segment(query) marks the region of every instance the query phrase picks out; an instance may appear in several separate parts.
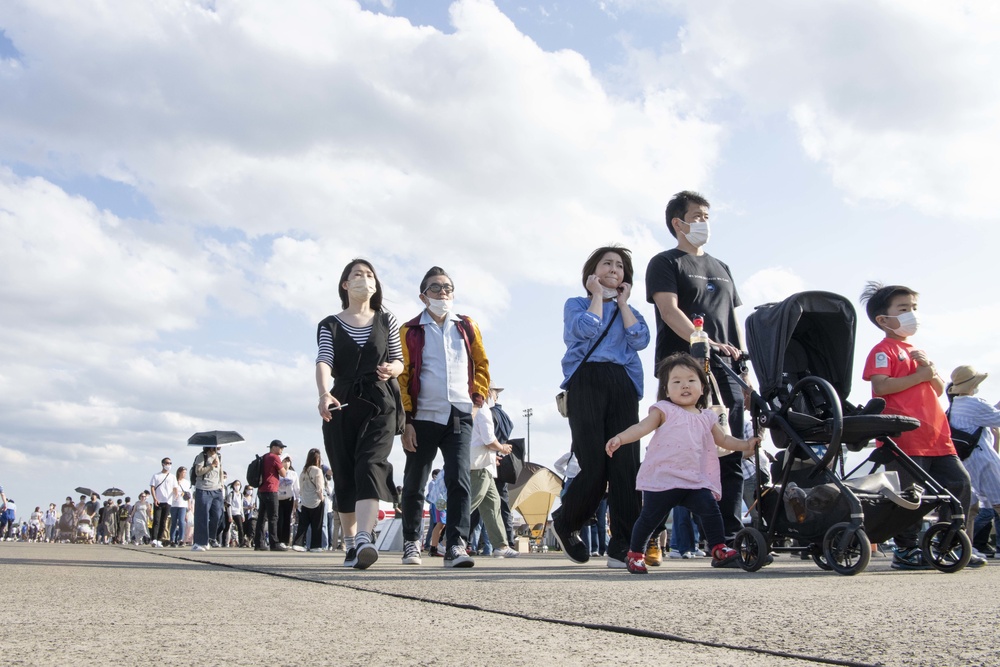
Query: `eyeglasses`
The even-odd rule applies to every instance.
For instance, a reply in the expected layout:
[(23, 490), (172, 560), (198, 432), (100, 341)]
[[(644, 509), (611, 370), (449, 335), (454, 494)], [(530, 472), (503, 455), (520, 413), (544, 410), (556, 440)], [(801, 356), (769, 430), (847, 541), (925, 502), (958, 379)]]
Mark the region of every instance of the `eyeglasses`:
[(450, 285), (432, 284), (426, 288), (425, 293), (429, 292), (433, 294), (439, 294), (443, 293), (447, 295), (450, 295), (454, 293), (454, 287)]

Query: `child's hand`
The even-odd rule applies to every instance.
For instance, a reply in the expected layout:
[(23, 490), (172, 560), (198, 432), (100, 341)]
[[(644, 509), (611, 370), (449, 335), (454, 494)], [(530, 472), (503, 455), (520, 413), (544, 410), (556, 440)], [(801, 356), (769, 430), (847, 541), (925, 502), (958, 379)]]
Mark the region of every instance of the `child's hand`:
[(613, 453), (622, 446), (622, 442), (619, 436), (615, 436), (608, 441), (606, 445), (606, 452), (610, 458), (613, 454)]
[(921, 366), (928, 366), (932, 365), (932, 364), (926, 354), (923, 350), (912, 350), (909, 356)]

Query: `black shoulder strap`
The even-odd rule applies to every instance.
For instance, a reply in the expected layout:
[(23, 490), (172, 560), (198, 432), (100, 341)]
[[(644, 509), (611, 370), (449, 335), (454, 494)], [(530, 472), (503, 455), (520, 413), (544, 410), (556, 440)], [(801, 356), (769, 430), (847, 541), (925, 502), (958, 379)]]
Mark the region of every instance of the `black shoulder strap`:
[[(590, 349), (578, 365), (573, 374), (574, 375), (584, 363), (586, 363), (589, 358), (606, 336), (618, 315), (620, 309), (616, 308), (611, 319), (610, 320), (604, 330)], [(570, 378), (572, 380), (572, 374)]]

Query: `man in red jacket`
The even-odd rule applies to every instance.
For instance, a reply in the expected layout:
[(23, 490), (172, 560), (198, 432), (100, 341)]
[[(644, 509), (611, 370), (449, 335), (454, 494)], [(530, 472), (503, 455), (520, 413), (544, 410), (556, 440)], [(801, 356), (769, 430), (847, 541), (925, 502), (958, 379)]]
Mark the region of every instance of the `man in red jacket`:
[[(255, 551), (287, 551), (289, 546), (277, 540), (278, 496), (279, 479), (287, 474), (282, 464), (281, 454), (285, 446), (280, 440), (272, 440), (269, 449), (269, 453), (262, 457), (262, 483), (258, 490), (259, 509), (255, 533)], [(267, 522), (270, 546), (264, 543), (263, 536), (265, 521)]]

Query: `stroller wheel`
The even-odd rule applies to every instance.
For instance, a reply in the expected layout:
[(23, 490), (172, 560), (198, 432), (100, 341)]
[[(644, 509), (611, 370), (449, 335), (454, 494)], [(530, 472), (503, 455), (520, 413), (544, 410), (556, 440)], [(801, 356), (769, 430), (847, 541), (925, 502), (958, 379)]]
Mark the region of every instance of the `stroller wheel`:
[(972, 547), (971, 542), (965, 530), (959, 526), (948, 522), (940, 522), (932, 525), (926, 532), (921, 543), (924, 559), (936, 569), (945, 573), (952, 573), (963, 569), (968, 563), (972, 554)]
[(869, 539), (863, 528), (847, 522), (842, 522), (834, 525), (826, 532), (823, 542), (823, 555), (830, 568), (839, 574), (850, 576), (864, 571), (870, 562), (871, 554), (871, 548)]
[(821, 569), (825, 571), (831, 571), (832, 569), (823, 552), (822, 545), (812, 544), (814, 545), (810, 545), (810, 553), (815, 564)]
[(738, 554), (737, 561), (742, 569), (749, 572), (755, 572), (763, 567), (768, 553), (768, 547), (762, 532), (752, 527), (747, 527), (740, 530), (736, 535), (734, 541), (734, 547)]

